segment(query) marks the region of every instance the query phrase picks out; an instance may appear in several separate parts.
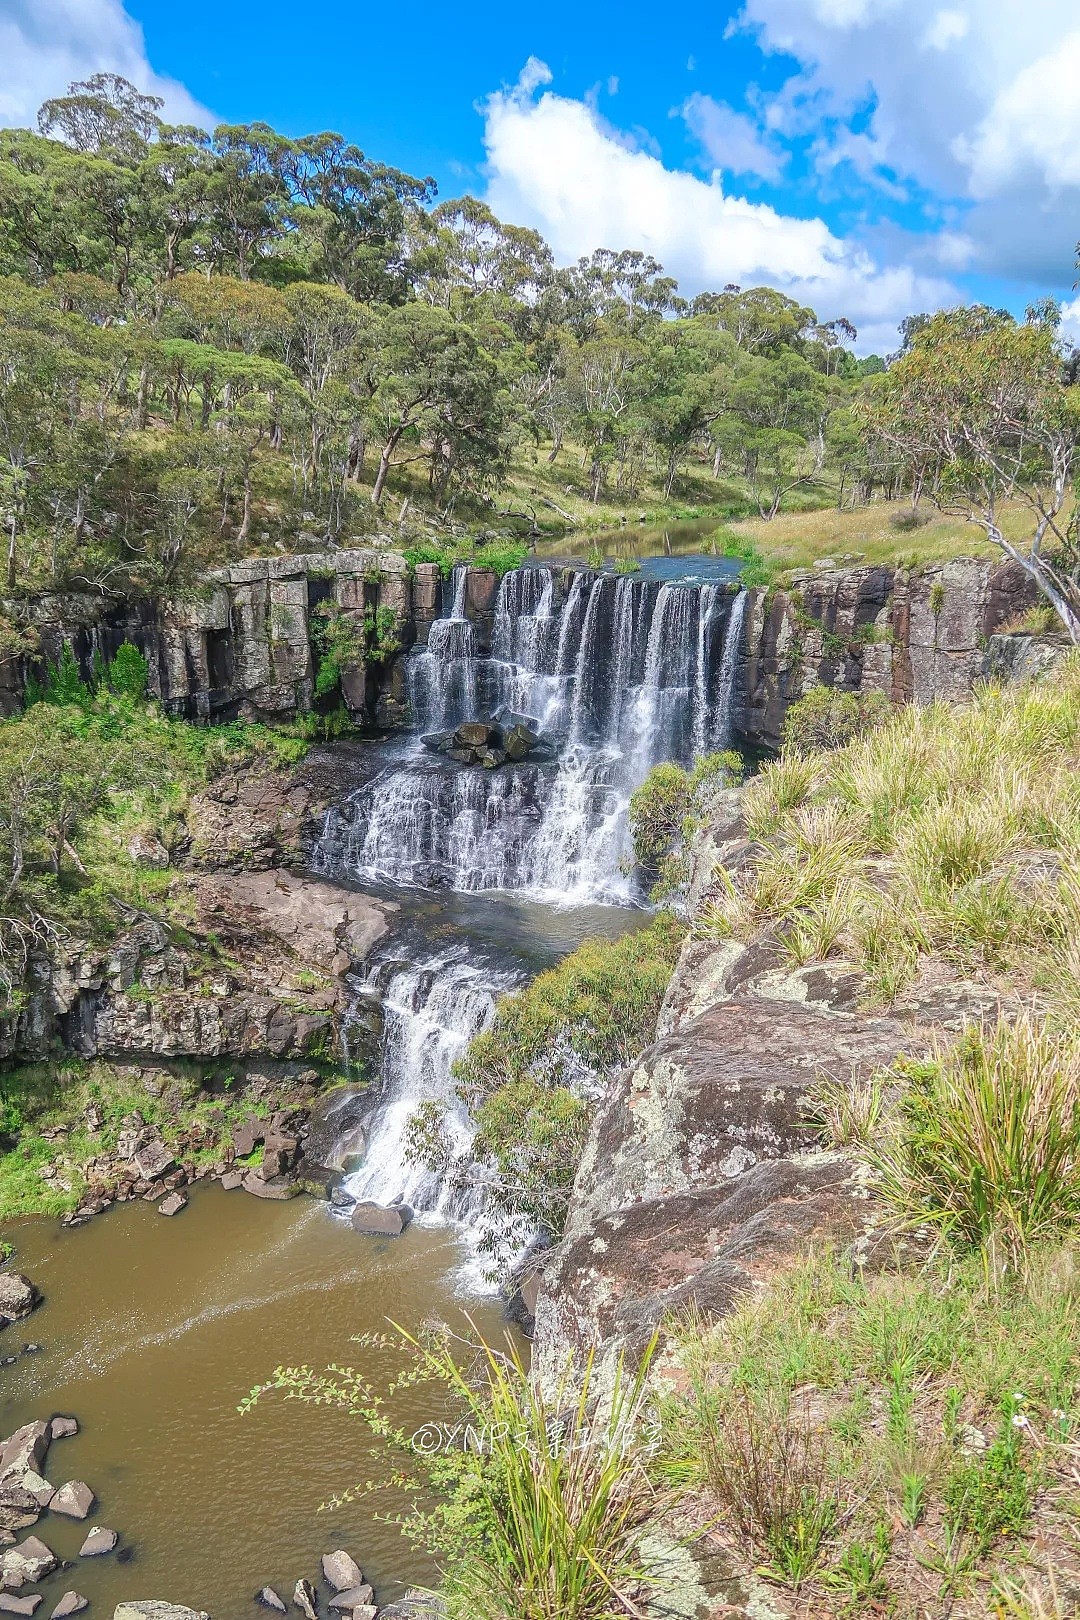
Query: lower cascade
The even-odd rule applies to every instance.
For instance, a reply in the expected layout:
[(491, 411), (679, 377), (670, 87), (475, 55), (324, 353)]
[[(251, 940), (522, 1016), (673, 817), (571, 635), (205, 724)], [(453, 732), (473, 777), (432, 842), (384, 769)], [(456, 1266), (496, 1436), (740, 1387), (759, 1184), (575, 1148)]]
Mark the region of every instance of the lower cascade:
[[(387, 882), (468, 892), (506, 889), (558, 906), (632, 903), (636, 897), (627, 874), (627, 811), (632, 790), (656, 763), (690, 759), (730, 743), (732, 708), (746, 595), (729, 584), (668, 581), (535, 566), (511, 571), (500, 582), (488, 652), (477, 652), (478, 630), (465, 615), (467, 570), (455, 570), (450, 614), (433, 622), (426, 646), (414, 649), (407, 661), (406, 683), (416, 734), (342, 806), (328, 813), (311, 859), (316, 870), (339, 873), (364, 883)], [(448, 758), (442, 734), (483, 716), (508, 726), (522, 721), (541, 744), (525, 760), (480, 769)]]
[(456, 1094), (452, 1069), (473, 1036), (490, 1026), (498, 996), (513, 990), (523, 981), (521, 970), (499, 966), (472, 952), (465, 941), (406, 964), (392, 959), (374, 963), (364, 978), (356, 982), (357, 999), (376, 995), (381, 999), (384, 1021), (383, 1057), (375, 1111), (369, 1126), (364, 1163), (343, 1182), (345, 1192), (355, 1201), (370, 1200), (380, 1204), (405, 1203), (419, 1216), (429, 1215), (476, 1225), (483, 1217), (484, 1187), (479, 1181), (460, 1187), (409, 1157), (407, 1137), (410, 1121), (422, 1103), (436, 1103), (442, 1112), (448, 1148), (455, 1159), (467, 1154), (474, 1127)]

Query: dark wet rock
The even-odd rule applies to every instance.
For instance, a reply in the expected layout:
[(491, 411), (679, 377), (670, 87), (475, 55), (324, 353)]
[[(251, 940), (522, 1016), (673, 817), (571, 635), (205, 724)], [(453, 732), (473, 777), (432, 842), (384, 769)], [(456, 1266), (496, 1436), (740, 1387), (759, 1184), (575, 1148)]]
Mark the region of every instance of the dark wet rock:
[(364, 1128), (372, 1106), (370, 1094), (366, 1088), (353, 1084), (344, 1084), (329, 1088), (316, 1099), (309, 1112), (304, 1154), (307, 1164), (340, 1171), (349, 1157), (363, 1151), (365, 1140)]
[(385, 1206), (369, 1201), (355, 1203), (350, 1218), (354, 1230), (365, 1235), (401, 1236), (411, 1222), (412, 1212), (408, 1206), (402, 1205)]
[(21, 1355), (35, 1355), (43, 1353), (44, 1347), (41, 1343), (34, 1341), (24, 1342), (21, 1348)]
[(119, 1538), (116, 1531), (106, 1527), (96, 1526), (90, 1530), (79, 1551), (79, 1556), (88, 1557), (98, 1556), (110, 1553), (115, 1550)]
[(59, 1560), (47, 1545), (36, 1536), (28, 1536), (20, 1543), (6, 1550), (0, 1557), (0, 1577), (4, 1586), (14, 1589), (39, 1581), (58, 1567)]
[(305, 1616), (305, 1620), (317, 1620), (314, 1588), (308, 1580), (301, 1578), (296, 1583), (293, 1595), (294, 1606)]
[(254, 1601), (260, 1606), (275, 1612), (282, 1613), (287, 1613), (287, 1605), (273, 1587), (266, 1585), (255, 1594)]
[(34, 1284), (20, 1272), (0, 1270), (0, 1325), (26, 1319), (41, 1301), (40, 1293)]
[(92, 1510), (96, 1500), (93, 1492), (83, 1481), (71, 1480), (60, 1486), (51, 1497), (48, 1503), (49, 1511), (79, 1520), (85, 1519)]
[(281, 1176), (265, 1179), (256, 1171), (251, 1171), (244, 1176), (242, 1183), (243, 1190), (257, 1197), (268, 1200), (283, 1201), (299, 1195), (300, 1189), (296, 1182)]
[(334, 1187), (330, 1190), (329, 1199), (332, 1207), (342, 1209), (350, 1209), (358, 1200), (344, 1187), (339, 1185)]
[(77, 1421), (74, 1417), (66, 1415), (55, 1415), (49, 1425), (50, 1436), (53, 1441), (76, 1436), (79, 1431), (79, 1426)]
[(322, 1571), (324, 1579), (339, 1593), (347, 1592), (351, 1588), (359, 1587), (363, 1582), (362, 1571), (356, 1562), (346, 1551), (338, 1550), (322, 1556)]
[(187, 1197), (180, 1191), (174, 1191), (158, 1205), (158, 1214), (169, 1217), (174, 1216), (187, 1207), (188, 1201)]
[(32, 1616), (43, 1601), (43, 1597), (40, 1593), (21, 1596), (6, 1592), (0, 1592), (0, 1612), (24, 1616)]
[(50, 1427), (45, 1422), (35, 1421), (22, 1426), (5, 1442), (0, 1452), (0, 1481), (26, 1473), (29, 1469), (39, 1474), (43, 1468), (51, 1440)]
[(68, 1616), (80, 1612), (88, 1606), (88, 1600), (75, 1590), (66, 1591), (51, 1612), (50, 1620), (65, 1620)]

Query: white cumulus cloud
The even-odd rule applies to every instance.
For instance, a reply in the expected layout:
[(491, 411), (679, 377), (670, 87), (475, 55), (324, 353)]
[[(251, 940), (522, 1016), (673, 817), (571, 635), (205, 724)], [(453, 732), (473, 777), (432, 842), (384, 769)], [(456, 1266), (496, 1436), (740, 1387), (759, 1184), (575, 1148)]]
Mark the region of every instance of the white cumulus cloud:
[(859, 327), (861, 350), (895, 348), (897, 322), (905, 313), (957, 300), (958, 294), (946, 280), (918, 274), (905, 265), (882, 266), (861, 244), (836, 236), (821, 218), (793, 218), (768, 205), (731, 194), (715, 176), (711, 182), (665, 166), (658, 157), (628, 144), (607, 128), (590, 104), (543, 89), (550, 81), (531, 61), (521, 82), (490, 97), (484, 108), (488, 175), (487, 201), (501, 217), (541, 229), (561, 263), (570, 262), (598, 247), (641, 249), (654, 255), (678, 280), (685, 295), (735, 282), (745, 285), (768, 283), (813, 306), (823, 319), (845, 315)]
[(141, 29), (117, 0), (0, 0), (0, 124), (7, 127), (35, 125), (38, 106), (48, 98), (64, 94), (69, 84), (100, 71), (115, 71), (142, 90), (165, 98), (164, 116), (170, 121), (212, 126), (217, 120), (178, 83), (155, 73), (148, 61)]

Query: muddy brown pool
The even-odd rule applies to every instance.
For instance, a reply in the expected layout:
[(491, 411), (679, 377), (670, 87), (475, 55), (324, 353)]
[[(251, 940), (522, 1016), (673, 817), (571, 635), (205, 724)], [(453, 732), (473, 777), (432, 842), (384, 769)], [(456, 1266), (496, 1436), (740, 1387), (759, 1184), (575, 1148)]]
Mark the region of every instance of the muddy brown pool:
[[(169, 1221), (143, 1203), (118, 1206), (81, 1228), (64, 1232), (52, 1221), (9, 1222), (4, 1233), (17, 1247), (15, 1263), (45, 1294), (45, 1305), (0, 1338), (0, 1353), (9, 1354), (30, 1338), (44, 1350), (0, 1371), (3, 1434), (32, 1419), (70, 1412), (80, 1420), (81, 1434), (53, 1445), (46, 1470), (53, 1483), (84, 1478), (100, 1499), (91, 1521), (118, 1529), (131, 1561), (101, 1557), (58, 1572), (44, 1585), (44, 1615), (72, 1585), (91, 1600), (91, 1616), (107, 1617), (121, 1598), (162, 1598), (208, 1611), (214, 1620), (251, 1620), (254, 1590), (270, 1582), (289, 1600), (297, 1577), (317, 1578), (320, 1553), (342, 1545), (354, 1554), (383, 1602), (400, 1593), (400, 1584), (433, 1580), (432, 1566), (376, 1516), (401, 1500), (369, 1499), (334, 1512), (318, 1511), (327, 1496), (371, 1474), (366, 1435), (354, 1418), (269, 1397), (244, 1417), (236, 1409), (241, 1398), (279, 1365), (357, 1365), (381, 1381), (392, 1375), (400, 1358), (350, 1345), (351, 1336), (384, 1328), (388, 1318), (411, 1330), (435, 1316), (466, 1332), (466, 1313), (493, 1343), (507, 1332), (497, 1300), (477, 1294), (460, 1240), (450, 1229), (415, 1226), (400, 1240), (361, 1238), (310, 1198), (275, 1205), (206, 1185), (181, 1215)], [(45, 1514), (36, 1530), (61, 1558), (75, 1558), (87, 1528)], [(406, 1432), (442, 1415), (432, 1391), (412, 1391), (395, 1409)]]

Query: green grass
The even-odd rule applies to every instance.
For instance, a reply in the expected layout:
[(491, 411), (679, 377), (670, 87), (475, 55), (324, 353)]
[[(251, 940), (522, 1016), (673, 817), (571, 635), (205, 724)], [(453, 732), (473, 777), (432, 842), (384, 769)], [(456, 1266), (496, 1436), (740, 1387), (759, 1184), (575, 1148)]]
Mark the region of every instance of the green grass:
[(1050, 1016), (1066, 1023), (1080, 1012), (1080, 661), (1073, 658), (1053, 684), (981, 689), (967, 707), (905, 707), (845, 747), (818, 756), (792, 752), (764, 768), (746, 790), (746, 819), (761, 851), (737, 877), (717, 874), (726, 892), (695, 922), (698, 929), (749, 939), (770, 925), (794, 963), (841, 957), (863, 971), (866, 1000), (890, 1004), (916, 981), (923, 967), (935, 962), (1008, 991), (1043, 995)]
[(788, 1588), (810, 1587), (813, 1614), (946, 1612), (922, 1603), (957, 1603), (956, 1614), (978, 1614), (988, 1586), (1037, 1527), (1048, 1542), (1062, 1533), (1053, 1494), (1070, 1478), (1070, 1439), (1076, 1432), (1080, 1386), (1080, 1302), (1067, 1251), (1042, 1248), (1024, 1274), (992, 1287), (979, 1258), (900, 1273), (855, 1274), (842, 1258), (826, 1254), (801, 1262), (762, 1289), (725, 1321), (709, 1327), (693, 1320), (677, 1325), (677, 1392), (662, 1401), (660, 1471), (695, 1490), (699, 1512), (715, 1521), (738, 1556), (765, 1566), (771, 1579)]
[[(398, 1330), (393, 1336), (357, 1340), (366, 1351), (396, 1351), (406, 1366), (383, 1393), (369, 1383), (370, 1356), (359, 1369), (334, 1365), (319, 1373), (308, 1367), (280, 1367), (240, 1405), (245, 1412), (273, 1391), (306, 1404), (336, 1407), (372, 1434), (377, 1468), (386, 1473), (388, 1447), (402, 1459), (399, 1473), (336, 1493), (332, 1506), (375, 1492), (405, 1490), (409, 1509), (385, 1514), (414, 1544), (435, 1556), (444, 1572), (440, 1595), (449, 1620), (624, 1620), (645, 1613), (653, 1584), (641, 1538), (679, 1493), (649, 1480), (649, 1352), (634, 1374), (621, 1368), (601, 1386), (589, 1363), (574, 1381), (565, 1376), (552, 1391), (540, 1388), (517, 1355), (454, 1338), (446, 1330), (416, 1339)], [(459, 1440), (425, 1456), (394, 1423), (395, 1395), (418, 1387), (430, 1391), (431, 1408)]]

